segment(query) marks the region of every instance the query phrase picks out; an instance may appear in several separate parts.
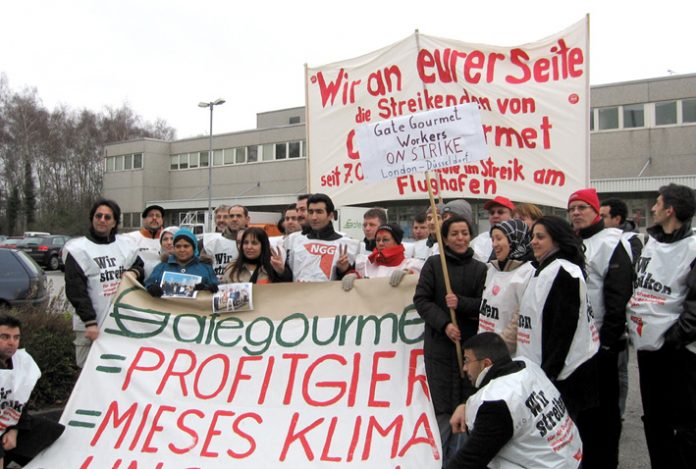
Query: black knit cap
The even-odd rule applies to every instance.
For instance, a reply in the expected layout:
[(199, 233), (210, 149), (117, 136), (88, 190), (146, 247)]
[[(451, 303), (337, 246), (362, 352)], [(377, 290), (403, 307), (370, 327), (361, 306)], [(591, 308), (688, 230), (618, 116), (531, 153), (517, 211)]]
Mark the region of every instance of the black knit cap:
[(404, 234), (403, 230), (398, 224), (392, 223), (390, 224), (386, 224), (379, 226), (376, 232), (377, 234), (380, 231), (386, 231), (390, 232), (397, 244), (401, 244)]

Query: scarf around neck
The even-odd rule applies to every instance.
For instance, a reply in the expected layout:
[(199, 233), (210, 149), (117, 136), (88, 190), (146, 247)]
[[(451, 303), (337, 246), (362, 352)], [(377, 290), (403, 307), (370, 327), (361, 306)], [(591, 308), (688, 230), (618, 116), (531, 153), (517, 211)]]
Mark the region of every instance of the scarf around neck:
[(400, 265), (404, 261), (405, 257), (404, 253), (405, 249), (403, 245), (399, 244), (399, 245), (383, 249), (380, 253), (376, 247), (368, 257), (369, 261), (374, 264), (391, 267), (395, 267)]

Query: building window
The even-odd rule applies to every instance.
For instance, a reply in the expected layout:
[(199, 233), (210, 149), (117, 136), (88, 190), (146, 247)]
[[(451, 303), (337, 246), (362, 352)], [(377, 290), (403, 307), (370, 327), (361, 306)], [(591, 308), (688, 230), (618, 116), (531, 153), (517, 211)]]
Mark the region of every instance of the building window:
[(202, 169), (203, 168), (208, 166), (209, 160), (208, 156), (209, 152), (207, 151), (201, 151), (203, 152), (199, 152), (199, 165)]
[(288, 150), (289, 158), (299, 158), (300, 156), (300, 143), (301, 142), (298, 141), (294, 142), (289, 142), (288, 145)]
[(677, 123), (677, 110), (676, 101), (667, 101), (655, 103), (655, 124), (659, 126), (664, 125), (671, 125)]
[(170, 158), (170, 170), (177, 170), (178, 168), (179, 155), (171, 155)]
[(270, 161), (274, 159), (274, 145), (272, 144), (264, 144), (262, 148), (262, 155), (263, 161)]
[(124, 155), (124, 170), (131, 170), (132, 168), (132, 155)]
[(302, 151), (302, 157), (305, 158), (307, 157), (307, 148), (306, 141), (304, 140), (301, 141)]
[(282, 159), (286, 159), (287, 157), (287, 144), (285, 143), (276, 143), (275, 146), (275, 159), (277, 160)]
[(618, 129), (618, 108), (616, 107), (609, 108), (599, 109), (599, 130)]
[(696, 99), (687, 99), (682, 101), (682, 123), (692, 123), (696, 122)]
[(115, 167), (115, 158), (113, 157), (108, 157), (106, 161), (106, 171), (109, 172), (113, 172)]
[(215, 150), (213, 154), (213, 162), (214, 166), (219, 166), (223, 165), (223, 150)]
[(189, 156), (189, 168), (193, 169), (194, 168), (198, 168), (199, 164), (199, 153), (191, 153)]
[(590, 125), (590, 131), (596, 130), (594, 128), (594, 109), (591, 109), (590, 112), (590, 122), (589, 127)]
[(124, 156), (122, 155), (115, 157), (115, 171), (123, 171), (124, 169)]
[(629, 128), (644, 127), (644, 104), (640, 104), (626, 105), (623, 106), (623, 128)]
[(142, 164), (142, 153), (135, 153), (137, 154), (133, 154), (133, 169), (140, 169), (143, 167)]
[(244, 147), (239, 147), (235, 148), (235, 163), (237, 164), (241, 164), (246, 162), (246, 148)]
[(253, 146), (248, 146), (246, 147), (247, 153), (247, 162), (251, 163), (252, 162), (257, 162), (258, 160), (258, 146), (256, 145), (251, 145)]
[(224, 165), (229, 165), (234, 164), (234, 149), (225, 149), (224, 152)]
[(189, 155), (187, 154), (180, 154), (179, 157), (179, 169), (188, 169), (189, 157), (188, 159)]
[(293, 116), (289, 118), (289, 124), (299, 124), (300, 122), (300, 117), (298, 116)]

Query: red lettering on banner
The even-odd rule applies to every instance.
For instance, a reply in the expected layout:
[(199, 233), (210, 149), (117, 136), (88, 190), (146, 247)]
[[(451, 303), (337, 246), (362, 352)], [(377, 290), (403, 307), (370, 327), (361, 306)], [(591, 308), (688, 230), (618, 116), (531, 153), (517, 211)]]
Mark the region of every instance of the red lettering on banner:
[(320, 418), (311, 423), (310, 425), (296, 432), (297, 423), (299, 419), (299, 413), (295, 412), (292, 417), (280, 456), (279, 460), (283, 462), (286, 458), (291, 444), (297, 441), (301, 444), (308, 461), (314, 461), (314, 455), (308, 442), (305, 435), (310, 431), (320, 425), (324, 420), (324, 418)]
[(347, 462), (351, 462), (353, 459), (355, 450), (357, 446), (359, 439), (362, 420), (362, 416), (357, 416), (353, 426), (353, 431), (349, 446), (349, 448), (346, 459)]
[(584, 63), (584, 57), (581, 48), (568, 48), (564, 39), (559, 39), (556, 44), (549, 49), (553, 55), (549, 58), (542, 57), (532, 62), (531, 67), (528, 63), (530, 59), (529, 55), (522, 49), (516, 48), (510, 51), (510, 62), (519, 69), (521, 75), (517, 76), (509, 74), (505, 77), (505, 81), (512, 84), (518, 84), (525, 83), (531, 80), (537, 83), (546, 83), (550, 81), (556, 81), (579, 77), (583, 75), (583, 71), (580, 66)]
[(137, 445), (146, 424), (149, 413), (152, 408), (152, 404), (146, 404), (144, 411), (137, 429), (129, 447), (129, 451), (133, 451)]
[(122, 416), (119, 416), (119, 410), (117, 401), (112, 401), (107, 410), (101, 422), (90, 443), (90, 446), (95, 446), (99, 440), (110, 421), (113, 417), (113, 428), (116, 429), (125, 423), (125, 427), (121, 430), (121, 433), (114, 446), (115, 449), (119, 449), (129, 429), (137, 410), (138, 404), (134, 403), (126, 410)]
[(390, 403), (387, 401), (379, 401), (375, 399), (375, 395), (377, 383), (381, 381), (389, 381), (392, 375), (385, 373), (378, 373), (379, 360), (383, 358), (392, 358), (396, 355), (396, 351), (385, 351), (383, 352), (378, 352), (374, 353), (368, 402), (368, 406), (373, 407), (390, 407)]
[(355, 129), (351, 129), (347, 136), (346, 143), (347, 155), (350, 159), (357, 160), (360, 158), (359, 152), (354, 149)]
[[(464, 192), (467, 187), (468, 174), (459, 174), (451, 177), (436, 170), (437, 178), (430, 177), (434, 195), (438, 195), (441, 191), (447, 191)], [(424, 193), (428, 193), (428, 185), (426, 179), (417, 179), (412, 175), (398, 177), (394, 180), (400, 195), (408, 193), (415, 193), (419, 192)], [(493, 194), (497, 193), (497, 182), (492, 179), (483, 179), (483, 189), (480, 189), (481, 182), (475, 179), (470, 179), (468, 187), (468, 192), (475, 194)]]
[(261, 405), (265, 402), (265, 398), (269, 387), (270, 378), (271, 378), (274, 366), (275, 360), (275, 356), (269, 356), (268, 363), (266, 369), (260, 394), (259, 395), (258, 404)]
[(315, 370), (318, 366), (328, 360), (333, 360), (344, 366), (348, 363), (343, 356), (336, 354), (328, 354), (330, 355), (325, 355), (316, 360), (310, 365), (305, 373), (302, 388), (303, 397), (306, 403), (313, 406), (328, 406), (336, 403), (344, 396), (347, 386), (345, 382), (337, 381), (318, 382), (314, 386), (318, 388), (334, 388), (338, 390), (335, 396), (327, 400), (322, 401), (313, 399), (309, 394), (308, 390), (310, 381)]
[(220, 435), (222, 432), (216, 428), (217, 422), (220, 417), (233, 417), (236, 413), (232, 411), (216, 410), (213, 415), (210, 425), (208, 429), (204, 443), (200, 455), (203, 457), (217, 457), (219, 452), (214, 452), (209, 450), (210, 445), (214, 437)]
[[(425, 444), (431, 447), (434, 459), (439, 461), (440, 457), (439, 450), (436, 444), (430, 425), (427, 414), (425, 413), (421, 413), (415, 425), (411, 436), (399, 453), (399, 457), (403, 457), (411, 447), (417, 444)], [(422, 426), (425, 432), (425, 437), (418, 437), (419, 428)]]
[(198, 442), (199, 438), (197, 432), (193, 429), (187, 426), (184, 422), (187, 416), (193, 414), (202, 420), (206, 415), (201, 411), (196, 409), (190, 409), (181, 413), (177, 420), (176, 426), (185, 433), (191, 437), (191, 443), (189, 447), (179, 448), (172, 444), (173, 443), (168, 444), (168, 448), (175, 454), (183, 454), (188, 452), (194, 448)]
[(373, 429), (376, 429), (381, 436), (386, 437), (394, 429), (394, 435), (392, 439), (392, 444), (390, 457), (392, 458), (396, 457), (403, 423), (403, 416), (399, 415), (385, 428), (381, 426), (374, 416), (370, 416), (367, 426), (365, 442), (361, 459), (366, 461), (369, 457), (370, 451), (372, 444)]
[[(133, 371), (153, 371), (159, 368), (164, 363), (164, 355), (160, 350), (149, 347), (141, 347), (138, 351), (135, 357), (131, 363), (126, 374), (122, 388), (123, 392), (128, 388), (132, 375)], [(139, 363), (143, 360), (146, 353), (154, 354), (157, 358), (157, 363), (154, 365), (142, 365)]]
[[(417, 57), (416, 66), (419, 77), (424, 83), (434, 83), (438, 81), (442, 83), (452, 83), (458, 81), (457, 72), (457, 66), (461, 65), (464, 80), (469, 83), (478, 84), (482, 78), (482, 71), (485, 75), (485, 83), (491, 83), (494, 79), (495, 75), (496, 61), (506, 59), (503, 54), (491, 52), (487, 54), (478, 50), (474, 50), (468, 53), (446, 48), (442, 51), (436, 48), (433, 52), (426, 49), (421, 49)], [(436, 68), (435, 72), (430, 70)]]
[(319, 72), (311, 78), (312, 83), (318, 82), (322, 103), (322, 107), (326, 107), (328, 102), (333, 106), (336, 98), (340, 93), (341, 104), (345, 105), (355, 103), (355, 89), (357, 85), (361, 83), (361, 80), (348, 81), (348, 73), (342, 68), (338, 71), (338, 75), (334, 81), (325, 81), (323, 72)]
[(297, 365), (299, 360), (308, 358), (308, 354), (283, 354), (283, 359), (290, 359), (291, 363), (289, 372), (288, 381), (283, 401), (283, 405), (288, 405), (291, 401), (292, 397), (292, 393), (297, 369)]
[(162, 413), (167, 412), (175, 412), (177, 408), (170, 406), (162, 406), (158, 408), (158, 409), (151, 424), (150, 429), (146, 437), (142, 447), (141, 451), (145, 453), (156, 453), (159, 449), (150, 446), (152, 439), (156, 433), (161, 432), (165, 428), (158, 424)]
[(228, 397), (227, 402), (232, 402), (235, 398), (240, 381), (244, 380), (248, 381), (252, 379), (252, 375), (243, 373), (243, 369), (246, 362), (251, 361), (259, 361), (264, 358), (261, 356), (243, 356), (239, 358), (239, 359), (237, 368), (233, 379), (233, 383)]
[[(533, 149), (537, 147), (538, 131), (532, 127), (525, 128), (520, 131), (511, 127), (483, 125), (484, 136), (489, 140), (489, 133), (493, 132), (493, 144), (498, 147), (504, 147), (529, 148)], [(554, 127), (550, 124), (548, 116), (542, 116), (542, 123), (538, 126), (541, 130), (543, 149), (547, 150), (551, 148), (550, 137), (550, 130)]]
[[(364, 109), (360, 106), (358, 106), (358, 109), (355, 118), (355, 122), (358, 123), (363, 123), (370, 122), (371, 118), (371, 110), (369, 109)], [(351, 145), (352, 146), (352, 137), (348, 137), (351, 138), (350, 146)], [(352, 132), (353, 132), (354, 135), (354, 129)]]
[[(229, 359), (225, 354), (214, 354), (204, 360), (198, 368), (195, 377), (193, 391), (196, 398), (201, 399), (209, 399), (218, 395), (222, 390), (225, 384), (227, 376), (229, 375), (230, 364)], [(224, 367), (222, 372), (218, 373), (206, 373), (206, 379), (201, 379), (201, 375), (206, 369), (207, 364), (214, 360), (222, 360)], [(213, 376), (217, 376), (219, 379), (218, 387), (210, 394), (203, 394), (199, 388), (199, 383), (204, 383), (211, 381)]]
[(360, 367), (360, 360), (361, 356), (360, 353), (355, 353), (353, 357), (353, 372), (351, 378), (351, 382), (349, 390), (348, 399), (348, 407), (353, 407), (355, 404), (357, 393), (358, 382)]
[[(156, 391), (156, 395), (160, 395), (163, 391), (165, 386), (170, 377), (178, 377), (182, 395), (187, 397), (188, 391), (184, 377), (192, 372), (196, 365), (196, 357), (195, 353), (189, 350), (181, 349), (176, 349), (173, 355)], [(180, 356), (186, 356), (189, 360), (188, 367), (181, 371), (174, 371)]]
[(565, 185), (565, 173), (559, 170), (545, 169), (541, 169), (534, 172), (534, 182), (540, 185), (562, 186)]
[(383, 96), (387, 94), (402, 90), (402, 76), (401, 71), (398, 66), (394, 65), (385, 67), (381, 70), (369, 74), (367, 84), (367, 90), (370, 95), (375, 96)]
[(327, 436), (325, 440), (320, 459), (321, 461), (334, 462), (339, 462), (343, 459), (340, 457), (335, 457), (329, 456), (329, 452), (338, 419), (337, 417), (332, 417), (330, 422)]
[(239, 428), (240, 422), (246, 419), (252, 419), (259, 424), (263, 423), (263, 419), (256, 413), (249, 412), (241, 414), (233, 423), (232, 427), (236, 435), (238, 435), (244, 439), (249, 443), (249, 449), (244, 452), (237, 452), (230, 449), (227, 450), (227, 454), (232, 458), (241, 459), (250, 455), (256, 450), (256, 443), (253, 437)]
[(414, 389), (416, 383), (420, 384), (422, 391), (429, 401), (430, 400), (429, 391), (425, 374), (416, 374), (417, 366), (419, 358), (424, 355), (423, 349), (415, 349), (411, 351), (409, 358), (409, 365), (407, 379), (407, 390), (406, 405), (411, 406), (413, 401)]

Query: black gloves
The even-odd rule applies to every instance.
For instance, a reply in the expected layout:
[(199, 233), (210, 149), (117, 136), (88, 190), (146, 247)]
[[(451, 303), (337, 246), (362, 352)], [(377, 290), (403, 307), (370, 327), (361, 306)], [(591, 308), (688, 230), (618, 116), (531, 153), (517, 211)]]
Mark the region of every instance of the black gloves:
[(214, 294), (214, 293), (218, 292), (218, 286), (213, 284), (211, 285), (207, 285), (204, 283), (199, 283), (194, 286), (194, 290), (200, 291), (205, 290), (210, 292)]
[(159, 298), (164, 294), (163, 289), (157, 284), (153, 284), (146, 288), (148, 292), (151, 296)]

